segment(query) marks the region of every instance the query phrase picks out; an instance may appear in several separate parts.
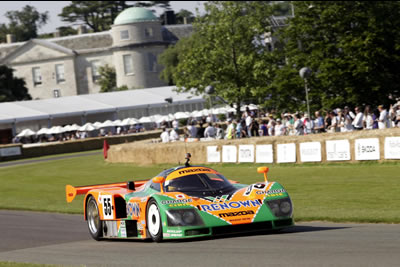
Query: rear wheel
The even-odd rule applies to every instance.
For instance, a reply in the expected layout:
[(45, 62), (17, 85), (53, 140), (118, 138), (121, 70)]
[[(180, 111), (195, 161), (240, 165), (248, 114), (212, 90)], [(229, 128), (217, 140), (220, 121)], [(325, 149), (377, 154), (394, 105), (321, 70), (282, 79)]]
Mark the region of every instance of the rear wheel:
[(89, 231), (92, 237), (97, 241), (101, 239), (103, 235), (102, 228), (103, 224), (100, 218), (97, 202), (93, 196), (90, 196), (87, 202), (86, 207), (86, 215)]
[(151, 199), (148, 204), (147, 209), (147, 229), (149, 234), (153, 241), (158, 242), (162, 241), (162, 225), (160, 213), (158, 206), (155, 200)]

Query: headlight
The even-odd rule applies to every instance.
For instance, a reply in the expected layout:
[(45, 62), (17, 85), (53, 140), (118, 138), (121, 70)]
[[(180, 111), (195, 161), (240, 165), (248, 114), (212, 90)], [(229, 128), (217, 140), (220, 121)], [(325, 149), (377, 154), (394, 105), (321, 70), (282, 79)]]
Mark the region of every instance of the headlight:
[(289, 197), (281, 199), (266, 201), (266, 202), (270, 209), (273, 214), (277, 217), (287, 217), (292, 215), (292, 203)]
[(195, 209), (176, 209), (172, 210), (166, 210), (168, 226), (196, 226), (205, 225)]

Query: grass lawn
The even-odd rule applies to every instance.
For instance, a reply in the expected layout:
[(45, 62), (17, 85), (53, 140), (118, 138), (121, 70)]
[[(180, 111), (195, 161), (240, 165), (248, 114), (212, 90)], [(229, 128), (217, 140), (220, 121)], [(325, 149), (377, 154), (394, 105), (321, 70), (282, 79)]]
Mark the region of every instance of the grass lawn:
[[(386, 163), (366, 162), (355, 164), (316, 164), (294, 165), (270, 165), (269, 180), (280, 182), (288, 191), (293, 201), (296, 221), (323, 220), (338, 222), (371, 222), (400, 223), (400, 163)], [(83, 209), (82, 196), (78, 196), (72, 203), (65, 203), (65, 184), (84, 185), (133, 180), (147, 179), (154, 176), (164, 169), (171, 167), (170, 165), (138, 166), (127, 164), (111, 164), (103, 161), (102, 155), (94, 155), (36, 163), (18, 166), (0, 168), (0, 209), (45, 211), (65, 213), (82, 213)], [(263, 176), (257, 173), (256, 168), (261, 164), (210, 164), (209, 166), (218, 170), (230, 179), (237, 180), (243, 183), (251, 183), (263, 180)]]

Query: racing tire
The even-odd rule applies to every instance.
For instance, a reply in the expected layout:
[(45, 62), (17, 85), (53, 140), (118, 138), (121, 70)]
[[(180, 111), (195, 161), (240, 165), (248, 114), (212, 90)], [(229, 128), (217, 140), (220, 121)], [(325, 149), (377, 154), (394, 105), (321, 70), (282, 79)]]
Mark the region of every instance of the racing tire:
[(160, 212), (157, 203), (154, 199), (151, 199), (148, 204), (147, 207), (146, 219), (147, 221), (147, 232), (151, 238), (154, 242), (161, 242), (162, 240), (162, 224)]
[(103, 237), (103, 223), (100, 219), (100, 216), (98, 206), (96, 201), (94, 197), (90, 196), (86, 204), (86, 217), (89, 230), (90, 234), (92, 238), (98, 241)]

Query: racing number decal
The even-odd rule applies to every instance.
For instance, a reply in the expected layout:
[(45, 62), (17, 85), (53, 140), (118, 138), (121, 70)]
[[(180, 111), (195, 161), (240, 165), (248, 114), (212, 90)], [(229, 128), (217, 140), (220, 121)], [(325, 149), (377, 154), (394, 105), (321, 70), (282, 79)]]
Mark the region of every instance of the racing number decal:
[(103, 196), (103, 214), (104, 219), (112, 219), (114, 218), (113, 213), (113, 208), (112, 197), (110, 196)]

